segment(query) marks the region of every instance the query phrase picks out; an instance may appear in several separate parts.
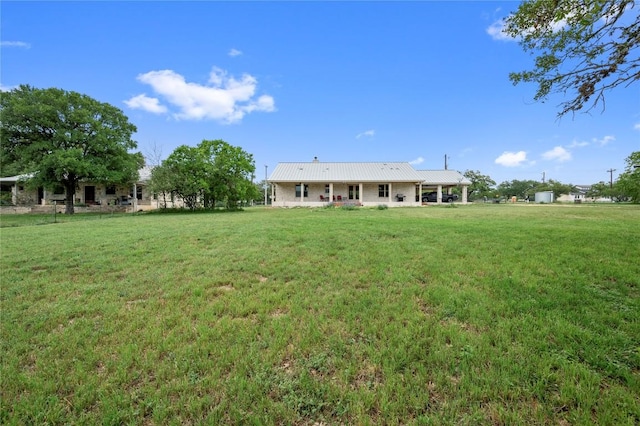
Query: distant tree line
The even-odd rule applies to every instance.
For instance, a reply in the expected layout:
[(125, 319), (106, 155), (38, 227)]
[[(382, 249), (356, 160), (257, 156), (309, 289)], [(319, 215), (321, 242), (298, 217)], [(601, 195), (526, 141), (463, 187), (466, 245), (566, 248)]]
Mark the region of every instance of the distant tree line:
[[(520, 199), (529, 199), (533, 200), (536, 192), (552, 191), (556, 198), (563, 194), (578, 193), (578, 188), (572, 184), (567, 184), (551, 179), (545, 182), (530, 180), (517, 180), (505, 181), (497, 185), (493, 179), (477, 170), (467, 170), (462, 174), (471, 181), (468, 191), (469, 200), (504, 198), (516, 197)], [(615, 201), (626, 201), (640, 204), (640, 150), (630, 154), (625, 160), (626, 164), (625, 170), (616, 181), (606, 183), (602, 181), (591, 185), (585, 196), (594, 198), (607, 197)]]

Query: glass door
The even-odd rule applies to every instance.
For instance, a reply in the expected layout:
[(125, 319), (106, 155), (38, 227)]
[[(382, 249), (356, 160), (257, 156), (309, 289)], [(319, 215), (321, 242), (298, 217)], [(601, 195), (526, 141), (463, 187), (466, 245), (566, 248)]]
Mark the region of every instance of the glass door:
[(348, 190), (348, 199), (351, 200), (360, 200), (359, 187), (359, 185), (349, 185)]

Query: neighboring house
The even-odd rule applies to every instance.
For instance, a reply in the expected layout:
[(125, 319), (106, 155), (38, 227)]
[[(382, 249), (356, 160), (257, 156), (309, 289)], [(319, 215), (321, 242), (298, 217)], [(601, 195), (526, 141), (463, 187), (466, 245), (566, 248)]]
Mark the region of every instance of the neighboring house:
[[(151, 167), (145, 167), (139, 170), (139, 179), (132, 185), (107, 185), (90, 182), (80, 182), (76, 191), (74, 203), (88, 205), (118, 205), (133, 206), (135, 211), (157, 208), (159, 201), (156, 196), (148, 191), (148, 185), (151, 175)], [(20, 175), (18, 176), (0, 178), (0, 188), (3, 204), (7, 204), (28, 206), (41, 205), (64, 204), (66, 196), (63, 186), (53, 190), (47, 190), (43, 188), (29, 189), (25, 184), (31, 175)]]
[(575, 185), (576, 191), (569, 194), (561, 194), (555, 201), (562, 202), (578, 203), (595, 202), (612, 202), (612, 199), (609, 197), (587, 197), (586, 195), (591, 188), (591, 185)]
[(365, 206), (375, 206), (383, 204), (390, 206), (418, 206), (422, 204), (420, 200), (422, 192), (435, 190), (439, 192), (438, 202), (442, 200), (441, 194), (443, 190), (450, 192), (452, 188), (460, 186), (462, 191), (462, 202), (467, 203), (467, 186), (472, 183), (454, 170), (432, 171), (417, 171), (407, 162), (321, 162), (315, 159), (311, 162), (279, 163), (268, 179), (272, 189), (271, 198), (273, 206), (286, 207), (302, 206), (317, 207), (332, 203), (344, 203)]

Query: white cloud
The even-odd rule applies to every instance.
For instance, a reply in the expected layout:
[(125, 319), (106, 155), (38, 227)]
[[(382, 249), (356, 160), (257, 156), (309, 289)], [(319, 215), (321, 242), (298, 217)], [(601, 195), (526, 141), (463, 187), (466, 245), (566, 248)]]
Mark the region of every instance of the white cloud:
[(516, 167), (522, 165), (527, 161), (527, 154), (525, 151), (513, 152), (505, 151), (499, 157), (495, 159), (495, 163), (507, 167)]
[(640, 123), (636, 123), (634, 126), (635, 131), (636, 130), (639, 130), (640, 132)]
[(600, 139), (595, 138), (594, 137), (593, 142), (601, 146), (604, 146), (616, 140), (615, 136), (607, 135)]
[[(506, 20), (509, 18), (502, 18), (492, 23), (486, 30), (487, 34), (491, 36), (493, 40), (504, 41), (516, 41), (521, 37), (513, 37), (506, 33), (505, 30)], [(567, 20), (563, 19), (558, 21), (552, 22), (550, 26), (547, 29), (555, 33), (560, 31), (567, 26)], [(525, 31), (525, 33), (533, 33), (533, 28), (529, 28), (531, 29)]]
[(0, 84), (0, 92), (8, 92), (13, 90), (17, 88), (19, 86), (7, 86)]
[[(239, 122), (246, 114), (257, 111), (268, 112), (275, 111), (274, 99), (270, 96), (266, 95), (255, 97), (257, 82), (256, 78), (248, 74), (243, 74), (240, 79), (228, 75), (226, 71), (213, 66), (207, 84), (203, 85), (197, 83), (187, 82), (183, 76), (171, 70), (152, 71), (138, 75), (137, 79), (141, 82), (150, 86), (164, 101), (177, 109), (173, 114), (175, 119), (194, 120), (209, 119), (227, 123)], [(142, 94), (126, 102), (133, 102), (137, 98), (145, 101), (147, 105), (154, 105), (147, 100), (154, 99)]]
[(362, 137), (373, 137), (375, 134), (375, 130), (368, 130), (366, 131), (365, 131), (356, 135), (356, 139), (360, 139)]
[(546, 160), (562, 162), (570, 161), (572, 158), (571, 153), (561, 146), (557, 146), (552, 149), (542, 154), (542, 157)]
[(1, 47), (14, 47), (28, 49), (31, 47), (31, 44), (26, 42), (18, 41), (2, 41), (0, 44)]
[(417, 165), (421, 164), (426, 160), (421, 156), (409, 162), (409, 164), (413, 165)]
[(228, 52), (228, 56), (235, 57), (235, 56), (239, 56), (243, 54), (243, 52), (237, 49), (233, 48)]
[(505, 26), (505, 22), (503, 18), (492, 23), (486, 30), (487, 34), (489, 34), (492, 39), (502, 41), (511, 41), (515, 40), (514, 38), (504, 32)]
[(584, 147), (589, 145), (589, 142), (583, 141), (579, 141), (574, 139), (574, 140), (571, 144), (567, 145), (567, 148), (573, 148)]
[(167, 107), (160, 104), (158, 98), (152, 98), (148, 97), (144, 94), (141, 94), (123, 102), (130, 108), (135, 109), (141, 109), (145, 111), (157, 114), (162, 114), (167, 112)]

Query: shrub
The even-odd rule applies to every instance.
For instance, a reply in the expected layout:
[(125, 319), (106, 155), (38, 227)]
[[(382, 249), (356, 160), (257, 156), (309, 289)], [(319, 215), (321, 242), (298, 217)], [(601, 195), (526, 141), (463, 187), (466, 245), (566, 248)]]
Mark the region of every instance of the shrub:
[(341, 206), (341, 208), (344, 210), (354, 210), (358, 207), (357, 206), (355, 203), (346, 203)]

